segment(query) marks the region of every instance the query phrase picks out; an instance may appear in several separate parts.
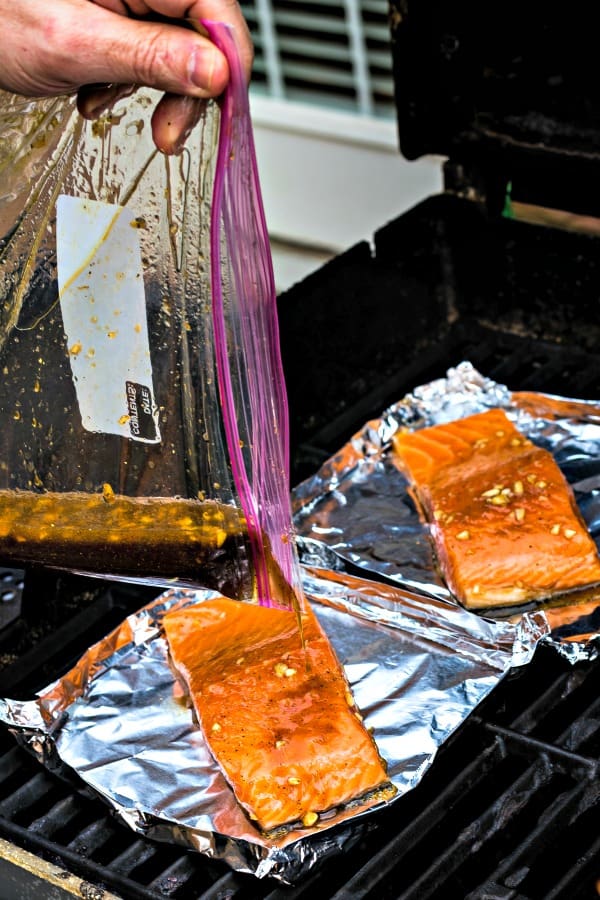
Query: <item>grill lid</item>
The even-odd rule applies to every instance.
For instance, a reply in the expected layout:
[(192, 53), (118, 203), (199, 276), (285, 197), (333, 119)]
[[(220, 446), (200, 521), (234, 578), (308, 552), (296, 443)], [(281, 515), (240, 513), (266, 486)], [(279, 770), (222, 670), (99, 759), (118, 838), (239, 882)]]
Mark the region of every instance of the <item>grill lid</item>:
[(600, 91), (596, 68), (597, 33), (592, 20), (594, 5), (575, 0), (567, 6), (548, 0), (508, 1), (492, 4), (468, 0), (392, 0), (391, 17), (394, 74), (401, 152), (409, 160), (431, 153), (446, 156), (483, 178), (511, 182), (513, 198), (529, 203), (600, 216), (600, 192), (596, 185), (600, 162)]

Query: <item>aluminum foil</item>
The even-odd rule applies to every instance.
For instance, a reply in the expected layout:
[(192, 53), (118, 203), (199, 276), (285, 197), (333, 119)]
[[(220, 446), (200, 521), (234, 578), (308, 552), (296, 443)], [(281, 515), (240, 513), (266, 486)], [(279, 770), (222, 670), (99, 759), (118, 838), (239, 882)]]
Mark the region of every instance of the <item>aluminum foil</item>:
[[(437, 569), (427, 525), (422, 522), (408, 493), (407, 481), (390, 459), (390, 437), (400, 428), (417, 428), (443, 423), (495, 407), (502, 408), (515, 425), (537, 444), (551, 452), (574, 491), (581, 512), (596, 543), (600, 546), (600, 404), (528, 392), (514, 392), (479, 373), (469, 362), (463, 362), (442, 378), (421, 386), (366, 425), (312, 477), (301, 484), (294, 492), (295, 521), (304, 560), (341, 571), (363, 571), (426, 595), (454, 602)], [(564, 601), (545, 607), (550, 633), (546, 639), (571, 662), (593, 658), (598, 652), (600, 629), (600, 590), (584, 596), (576, 607)], [(487, 611), (487, 617), (518, 616), (519, 610)]]
[(518, 623), (492, 621), (468, 612), (445, 599), (421, 597), (393, 585), (382, 585), (342, 573), (304, 568), (305, 590), (351, 682), (356, 701), (387, 765), (396, 797), (352, 804), (310, 829), (288, 831), (268, 839), (255, 829), (242, 810), (208, 750), (188, 708), (182, 702), (169, 663), (161, 623), (165, 611), (188, 604), (201, 603), (215, 596), (214, 592), (169, 591), (133, 616), (87, 652), (72, 670), (30, 701), (0, 700), (0, 718), (44, 764), (61, 772), (76, 773), (134, 830), (155, 839), (176, 842), (229, 863), (234, 869), (291, 883), (322, 860), (351, 847), (380, 805), (396, 801), (420, 781), (440, 746), (513, 666), (526, 664), (548, 628), (544, 617), (526, 615)]

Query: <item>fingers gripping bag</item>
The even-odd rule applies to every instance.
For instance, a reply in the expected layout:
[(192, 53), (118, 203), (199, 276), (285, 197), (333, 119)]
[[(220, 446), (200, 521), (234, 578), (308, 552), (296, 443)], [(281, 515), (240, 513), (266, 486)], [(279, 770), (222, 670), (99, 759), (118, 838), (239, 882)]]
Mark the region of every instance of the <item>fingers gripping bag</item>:
[[(229, 149), (237, 167), (230, 173), (219, 140), (219, 105), (206, 103), (181, 155), (162, 155), (152, 143), (152, 115), (160, 94), (140, 88), (96, 122), (82, 120), (72, 97), (33, 101), (0, 91), (0, 559), (8, 565), (42, 565), (75, 572), (148, 583), (210, 586), (236, 598), (275, 602), (273, 583), (293, 584), (296, 561), (290, 539), (287, 482), (285, 401), (279, 359), (268, 242), (255, 243), (264, 226), (257, 183), (247, 150)], [(252, 249), (252, 259), (228, 258), (235, 230)], [(223, 102), (223, 122), (234, 120), (233, 106), (246, 88), (242, 80)], [(291, 595), (276, 585), (283, 605), (291, 605)], [(211, 284), (222, 289), (214, 309)], [(229, 141), (242, 137), (237, 128), (229, 131)], [(252, 284), (249, 298), (240, 294), (245, 284)], [(243, 212), (230, 209), (243, 198)], [(224, 28), (210, 25), (216, 38)]]

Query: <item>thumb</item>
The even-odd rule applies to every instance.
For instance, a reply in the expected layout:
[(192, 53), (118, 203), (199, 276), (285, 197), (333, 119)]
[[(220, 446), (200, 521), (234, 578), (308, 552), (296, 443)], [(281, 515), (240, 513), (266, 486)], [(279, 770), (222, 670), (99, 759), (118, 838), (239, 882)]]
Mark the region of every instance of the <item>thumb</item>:
[(182, 25), (133, 19), (118, 15), (94, 4), (87, 4), (90, 14), (79, 17), (77, 24), (68, 31), (58, 32), (52, 52), (60, 57), (57, 61), (62, 79), (73, 88), (92, 83), (112, 83), (144, 85), (164, 91), (199, 98), (219, 96), (226, 86), (229, 75), (226, 59), (208, 38)]

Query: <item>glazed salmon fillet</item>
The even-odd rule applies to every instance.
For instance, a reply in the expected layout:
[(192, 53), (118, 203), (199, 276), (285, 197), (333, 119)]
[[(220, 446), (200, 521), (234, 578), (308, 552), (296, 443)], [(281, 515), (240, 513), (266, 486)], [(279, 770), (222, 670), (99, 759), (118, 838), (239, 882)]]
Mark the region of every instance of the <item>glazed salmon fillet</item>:
[(595, 545), (578, 510), (573, 493), (550, 453), (537, 447), (514, 427), (502, 410), (496, 409), (411, 433), (398, 433), (393, 437), (394, 460), (407, 476), (419, 508), (429, 523), (441, 571), (450, 590), (466, 607), (477, 608), (514, 605), (541, 599), (600, 583), (600, 559)]
[(226, 777), (239, 803), (265, 832), (287, 823), (298, 822), (308, 827), (316, 823), (320, 813), (387, 785), (387, 774), (374, 741), (363, 724), (342, 669), (315, 616), (307, 605), (302, 614), (304, 650), (296, 616), (288, 611), (252, 605), (221, 598), (167, 614), (163, 622), (173, 666), (186, 687), (210, 751)]

